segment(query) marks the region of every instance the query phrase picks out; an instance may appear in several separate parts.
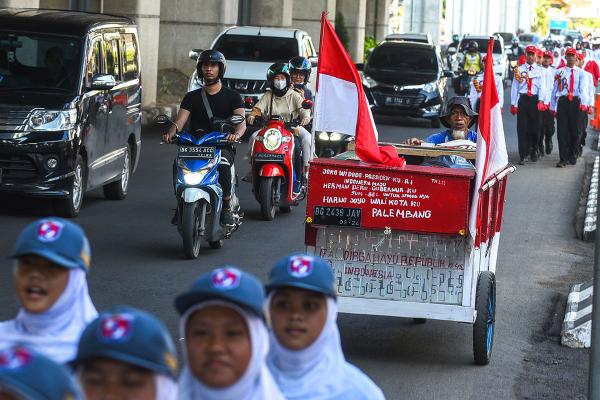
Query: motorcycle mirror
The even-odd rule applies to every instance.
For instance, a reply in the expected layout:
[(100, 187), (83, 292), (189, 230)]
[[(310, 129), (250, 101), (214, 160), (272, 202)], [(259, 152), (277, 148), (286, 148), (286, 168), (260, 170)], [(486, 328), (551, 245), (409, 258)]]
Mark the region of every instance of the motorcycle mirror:
[(161, 115), (157, 115), (154, 119), (155, 122), (161, 124), (172, 123), (172, 122), (168, 116), (164, 114), (159, 114)]
[(305, 99), (302, 103), (302, 108), (305, 109), (312, 109), (313, 105), (313, 102), (311, 100)]
[(239, 115), (233, 115), (228, 118), (228, 122), (233, 125), (238, 125), (245, 121), (245, 116)]

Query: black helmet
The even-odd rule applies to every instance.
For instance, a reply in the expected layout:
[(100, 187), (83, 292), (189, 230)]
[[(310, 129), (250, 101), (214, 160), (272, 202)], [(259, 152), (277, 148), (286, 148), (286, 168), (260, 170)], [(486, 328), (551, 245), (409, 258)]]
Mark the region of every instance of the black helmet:
[(201, 52), (199, 56), (198, 56), (196, 68), (197, 68), (197, 73), (199, 77), (203, 76), (201, 71), (202, 63), (207, 62), (213, 62), (219, 64), (219, 73), (218, 75), (219, 79), (222, 79), (225, 73), (226, 69), (226, 60), (224, 56), (221, 52), (212, 49), (208, 49)]
[(470, 41), (468, 44), (468, 51), (478, 51), (478, 43), (475, 41)]
[(290, 73), (297, 72), (302, 73), (305, 77), (305, 83), (309, 81), (311, 73), (312, 66), (310, 62), (307, 58), (300, 56), (296, 56), (289, 61), (288, 65)]
[(512, 44), (514, 48), (514, 45), (518, 45), (519, 43), (519, 39), (517, 37), (513, 37), (511, 40), (511, 44)]

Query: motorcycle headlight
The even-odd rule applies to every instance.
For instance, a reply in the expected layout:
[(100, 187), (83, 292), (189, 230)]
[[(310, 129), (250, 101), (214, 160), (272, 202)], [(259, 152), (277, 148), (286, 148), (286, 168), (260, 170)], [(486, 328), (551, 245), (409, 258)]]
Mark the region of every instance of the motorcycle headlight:
[(183, 177), (184, 182), (188, 185), (193, 186), (200, 184), (206, 175), (211, 169), (206, 167), (193, 172), (188, 169), (182, 169)]
[(318, 139), (319, 137), (319, 140), (327, 141), (329, 140), (329, 136), (328, 132), (326, 132), (322, 131), (324, 132), (319, 132)]
[(422, 90), (427, 93), (431, 93), (435, 92), (436, 88), (436, 87), (435, 83), (431, 82), (424, 85)]
[(70, 109), (62, 111), (52, 110), (34, 110), (29, 119), (28, 124), (28, 128), (32, 130), (40, 130), (57, 131), (73, 129), (75, 127), (77, 116), (77, 109)]
[(329, 135), (329, 140), (332, 141), (340, 141), (342, 137), (340, 133), (335, 132), (331, 132)]
[(267, 150), (273, 151), (277, 149), (281, 145), (282, 141), (282, 136), (281, 132), (277, 129), (271, 128), (266, 131), (263, 135), (263, 144)]
[(370, 77), (366, 75), (363, 75), (362, 81), (363, 85), (370, 89), (377, 86), (377, 82), (373, 79)]

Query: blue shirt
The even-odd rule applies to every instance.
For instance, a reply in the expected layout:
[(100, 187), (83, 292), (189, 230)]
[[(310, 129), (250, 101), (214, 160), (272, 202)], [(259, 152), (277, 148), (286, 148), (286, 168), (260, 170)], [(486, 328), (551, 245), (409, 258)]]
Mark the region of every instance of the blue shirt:
[[(433, 134), (426, 138), (425, 142), (429, 143), (438, 144), (444, 143), (453, 140), (450, 129), (446, 130), (435, 134)], [(477, 143), (477, 134), (474, 130), (469, 129), (466, 135), (465, 139)]]

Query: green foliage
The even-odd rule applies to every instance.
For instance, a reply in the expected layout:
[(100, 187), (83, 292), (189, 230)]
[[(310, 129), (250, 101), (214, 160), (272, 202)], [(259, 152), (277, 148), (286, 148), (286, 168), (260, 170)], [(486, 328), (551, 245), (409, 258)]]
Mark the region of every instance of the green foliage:
[(573, 27), (584, 27), (590, 29), (600, 29), (600, 19), (596, 18), (579, 18), (581, 19), (576, 19), (573, 24)]
[(349, 36), (347, 28), (344, 19), (343, 14), (337, 11), (335, 19), (335, 29), (336, 33), (342, 44), (347, 50), (349, 43)]
[(549, 22), (548, 17), (548, 11), (551, 7), (550, 0), (538, 0), (535, 10), (535, 18), (534, 23), (531, 28), (533, 32), (537, 32), (544, 36), (548, 33), (548, 26)]
[(377, 42), (375, 38), (369, 36), (365, 36), (364, 43), (364, 61), (366, 62), (367, 59), (370, 52), (377, 44)]

